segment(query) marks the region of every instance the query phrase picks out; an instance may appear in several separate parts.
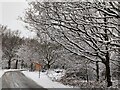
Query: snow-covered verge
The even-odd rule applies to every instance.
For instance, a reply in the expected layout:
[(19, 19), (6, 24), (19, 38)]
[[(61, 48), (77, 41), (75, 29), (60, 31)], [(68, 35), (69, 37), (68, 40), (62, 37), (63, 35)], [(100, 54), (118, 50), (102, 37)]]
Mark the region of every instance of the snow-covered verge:
[[(87, 82), (86, 80), (78, 79), (71, 75), (67, 76), (69, 75), (65, 76), (67, 75), (63, 76), (61, 80), (59, 81), (61, 82), (65, 85), (68, 85), (76, 87), (85, 88), (106, 88), (107, 90), (107, 81), (105, 80), (98, 81), (92, 80), (94, 81), (90, 80)], [(118, 84), (119, 80), (112, 80), (113, 84), (111, 87), (108, 88), (113, 88), (111, 90), (114, 88), (118, 88)]]
[[(90, 75), (89, 78), (87, 79), (89, 79), (88, 83), (86, 79), (85, 81), (86, 74), (84, 74), (83, 73), (85, 72), (83, 72), (75, 70), (77, 71), (73, 70), (75, 71), (70, 70), (72, 71), (67, 71), (65, 72), (63, 78), (62, 76), (59, 82), (63, 83), (65, 85), (69, 85), (74, 87), (87, 88), (107, 88), (107, 81), (101, 78), (99, 81), (96, 81), (96, 79), (94, 79), (95, 77), (96, 78), (95, 76), (92, 80), (91, 78), (90, 80)], [(112, 80), (113, 84), (111, 87), (108, 88), (118, 88), (118, 82), (120, 81), (116, 80)], [(80, 76), (82, 75), (83, 74), (84, 77), (84, 78)]]
[[(39, 76), (39, 72), (32, 72), (26, 71), (22, 71), (23, 74), (37, 83), (41, 86), (45, 88), (73, 88), (71, 87), (66, 85), (62, 85), (64, 84), (57, 82), (53, 81), (48, 77), (52, 77), (52, 75), (56, 75), (56, 76), (58, 75), (53, 72), (55, 71), (45, 72), (40, 72), (40, 79)], [(52, 72), (52, 74), (49, 73)], [(58, 77), (60, 77), (59, 74)]]

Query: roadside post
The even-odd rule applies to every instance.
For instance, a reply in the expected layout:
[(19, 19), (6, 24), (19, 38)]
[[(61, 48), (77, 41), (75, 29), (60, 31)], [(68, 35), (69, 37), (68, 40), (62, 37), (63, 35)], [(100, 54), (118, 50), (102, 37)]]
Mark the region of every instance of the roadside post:
[(40, 71), (41, 67), (39, 64), (39, 79), (40, 77), (40, 73), (41, 69)]
[(40, 74), (42, 67), (42, 66), (39, 62), (39, 77), (40, 79)]
[(40, 69), (39, 71), (39, 79), (40, 77)]

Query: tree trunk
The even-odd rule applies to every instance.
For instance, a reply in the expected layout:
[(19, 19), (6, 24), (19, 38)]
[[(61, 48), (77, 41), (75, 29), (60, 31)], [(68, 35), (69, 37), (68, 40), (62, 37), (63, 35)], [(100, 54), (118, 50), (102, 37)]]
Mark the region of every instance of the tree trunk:
[(48, 61), (47, 64), (47, 69), (50, 69), (51, 67), (50, 62), (52, 61), (48, 60), (46, 61)]
[(109, 52), (107, 52), (106, 57), (106, 64), (105, 62), (106, 72), (107, 83), (107, 87), (113, 86), (112, 85), (111, 77), (110, 70), (110, 65), (109, 60), (110, 60), (109, 56)]
[(21, 65), (21, 69), (25, 68), (24, 67), (24, 61), (22, 59)]
[(8, 64), (8, 69), (11, 69), (11, 59), (9, 59)]
[(18, 60), (16, 60), (15, 70), (16, 69), (18, 68)]
[(25, 65), (25, 68), (28, 68), (27, 62)]
[(30, 67), (31, 69), (29, 70), (33, 71), (33, 63), (31, 63)]
[(88, 83), (89, 81), (88, 72), (88, 68), (86, 63), (86, 79)]
[(96, 63), (96, 69), (97, 77), (97, 81), (99, 81), (99, 65), (97, 60)]
[[(107, 52), (106, 53), (105, 57), (106, 61), (105, 60), (106, 73), (107, 83), (107, 87), (113, 86), (112, 85), (111, 77), (110, 70), (110, 62), (109, 64), (110, 59), (110, 55), (108, 49), (109, 51), (109, 44), (107, 43), (105, 47)], [(107, 27), (107, 20), (108, 22), (106, 15), (107, 14), (104, 14), (104, 18), (105, 28), (104, 33), (105, 31), (105, 37), (104, 35), (105, 41), (109, 41), (109, 39)], [(105, 4), (105, 3), (104, 2), (104, 4)], [(106, 8), (105, 7), (105, 9), (106, 9)]]
[(48, 62), (47, 67), (49, 70), (51, 66)]

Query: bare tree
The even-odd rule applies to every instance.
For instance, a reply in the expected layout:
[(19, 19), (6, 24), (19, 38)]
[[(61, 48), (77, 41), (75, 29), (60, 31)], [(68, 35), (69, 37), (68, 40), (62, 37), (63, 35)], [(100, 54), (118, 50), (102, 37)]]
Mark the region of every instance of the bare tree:
[[(20, 49), (18, 50), (18, 54), (21, 60), (21, 65), (23, 65), (23, 61), (25, 65), (25, 62), (29, 67), (31, 63), (32, 65), (33, 62), (37, 62), (41, 59), (39, 59), (40, 57), (37, 51), (37, 46), (38, 48), (37, 44), (38, 46), (38, 41), (37, 40), (26, 38), (28, 39), (24, 39), (24, 44), (20, 46)], [(21, 66), (21, 67), (22, 67), (23, 66)], [(33, 67), (32, 68), (33, 70)]]
[[(47, 34), (51, 39), (55, 41), (61, 45), (66, 49), (71, 52), (82, 57), (86, 58), (89, 62), (93, 63), (100, 62), (104, 64), (106, 69), (106, 76), (108, 85), (106, 86), (112, 86), (111, 76), (110, 71), (110, 60), (112, 60), (111, 55), (116, 51), (117, 47), (120, 47), (120, 45), (116, 42), (120, 40), (118, 33), (120, 32), (118, 28), (117, 27), (116, 20), (117, 19), (112, 16), (108, 16), (108, 15), (97, 8), (95, 8), (93, 7), (97, 4), (90, 2), (46, 2), (42, 3), (35, 1), (37, 2), (31, 2), (30, 5), (32, 7), (28, 8), (28, 9), (25, 14), (25, 18), (23, 20), (24, 22), (29, 24), (29, 26), (38, 32), (42, 32), (41, 31)], [(104, 6), (100, 6), (106, 10), (105, 7), (105, 2), (104, 4), (103, 2)]]
[[(119, 14), (120, 10), (120, 7), (119, 9), (120, 5), (120, 2), (115, 1), (117, 2), (102, 2), (96, 1), (98, 2), (94, 4), (94, 8), (98, 9), (97, 10), (102, 12), (109, 16), (115, 17), (116, 18), (120, 18), (120, 12)], [(107, 9), (106, 7), (107, 5)], [(105, 5), (105, 3), (106, 3), (106, 4)], [(106, 9), (105, 10), (105, 8), (106, 8)]]
[(0, 65), (2, 69), (2, 35), (5, 30), (6, 30), (6, 26), (0, 25)]
[(6, 68), (10, 69), (11, 67), (11, 63), (14, 57), (19, 56), (17, 54), (19, 47), (22, 43), (22, 40), (19, 36), (19, 32), (17, 31), (13, 31), (6, 29), (7, 30), (3, 33), (2, 40), (2, 44), (3, 54), (3, 58), (6, 58), (8, 61), (8, 67)]
[(50, 69), (52, 65), (56, 62), (59, 57), (60, 59), (61, 51), (61, 46), (60, 45), (55, 43), (49, 42), (44, 41), (43, 43), (39, 44), (39, 50), (38, 48), (39, 55), (40, 55), (42, 60), (45, 65), (46, 70), (47, 69)]

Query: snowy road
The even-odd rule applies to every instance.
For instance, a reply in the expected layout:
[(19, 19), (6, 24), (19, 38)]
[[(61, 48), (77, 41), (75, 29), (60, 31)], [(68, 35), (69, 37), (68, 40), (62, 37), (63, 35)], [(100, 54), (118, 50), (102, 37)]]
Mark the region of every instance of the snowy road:
[(2, 77), (2, 88), (27, 88), (24, 90), (28, 89), (26, 90), (33, 90), (33, 88), (42, 88), (42, 90), (46, 90), (48, 89), (43, 89), (42, 87), (37, 84), (32, 80), (28, 78), (22, 73), (19, 71), (8, 71), (10, 72), (6, 72)]

